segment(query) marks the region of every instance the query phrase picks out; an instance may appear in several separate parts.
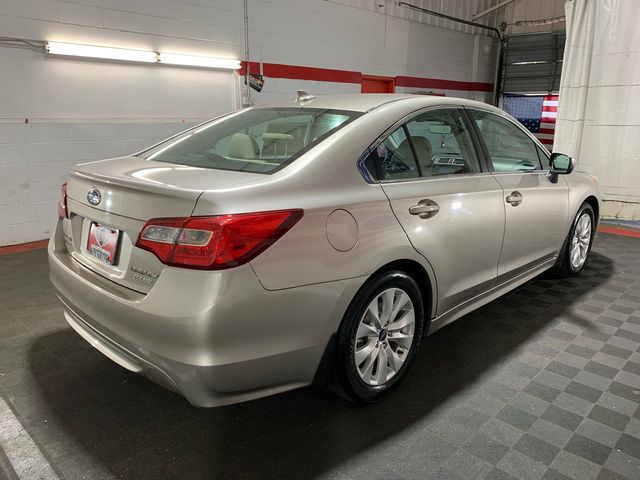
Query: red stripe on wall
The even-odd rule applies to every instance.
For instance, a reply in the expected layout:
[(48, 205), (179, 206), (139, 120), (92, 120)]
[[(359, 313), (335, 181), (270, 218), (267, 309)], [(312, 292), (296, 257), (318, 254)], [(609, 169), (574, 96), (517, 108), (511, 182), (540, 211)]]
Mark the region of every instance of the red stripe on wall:
[(543, 107), (543, 112), (557, 112), (558, 107), (557, 106), (553, 106), (545, 105)]
[(19, 253), (33, 250), (46, 248), (48, 244), (48, 240), (42, 240), (40, 241), (30, 242), (21, 244), (4, 246), (0, 246), (0, 255), (10, 254), (15, 253)]
[[(257, 62), (248, 62), (249, 68), (249, 73), (258, 74), (260, 73), (260, 64)], [(247, 62), (243, 61), (241, 61), (241, 66), (237, 73), (241, 76), (244, 76), (246, 73)]]
[(268, 77), (319, 81), (345, 83), (351, 83), (360, 84), (362, 76), (361, 72), (310, 67), (296, 66), (280, 64), (271, 64), (267, 63), (263, 65), (263, 74)]
[[(322, 81), (342, 83), (348, 83), (361, 84), (362, 74), (359, 72), (342, 70), (290, 65), (282, 64), (262, 63), (262, 73), (265, 77), (295, 79), (315, 81)], [(260, 64), (257, 62), (249, 62), (249, 73), (260, 74)], [(246, 70), (246, 62), (242, 62), (241, 67), (238, 71), (239, 75), (244, 75)]]
[(555, 129), (545, 128), (540, 128), (537, 133), (542, 134), (555, 134)]
[(432, 88), (448, 90), (478, 91), (493, 92), (493, 84), (489, 83), (475, 82), (458, 81), (430, 78), (413, 77), (401, 76), (396, 76), (396, 86), (403, 87)]
[(611, 234), (631, 237), (636, 238), (640, 238), (640, 231), (622, 228), (613, 227), (604, 225), (600, 225), (597, 227), (597, 231), (603, 233), (607, 233)]
[[(281, 64), (262, 63), (262, 73), (265, 77), (294, 79), (314, 81), (361, 84), (363, 75), (361, 72)], [(472, 91), (493, 92), (493, 84), (489, 83), (458, 81), (443, 79), (397, 76), (394, 83), (398, 87), (407, 87), (465, 91)], [(255, 74), (260, 74), (260, 64), (256, 62), (248, 62), (248, 72)], [(247, 62), (242, 62), (238, 74), (244, 76), (247, 69)]]

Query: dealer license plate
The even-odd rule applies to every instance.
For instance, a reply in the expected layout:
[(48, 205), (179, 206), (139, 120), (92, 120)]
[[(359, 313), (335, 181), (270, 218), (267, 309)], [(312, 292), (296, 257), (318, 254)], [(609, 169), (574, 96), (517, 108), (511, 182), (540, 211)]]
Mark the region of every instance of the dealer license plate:
[(88, 240), (87, 249), (90, 255), (109, 265), (114, 265), (116, 258), (118, 242), (120, 235), (120, 231), (100, 224), (96, 222), (92, 222), (90, 229)]

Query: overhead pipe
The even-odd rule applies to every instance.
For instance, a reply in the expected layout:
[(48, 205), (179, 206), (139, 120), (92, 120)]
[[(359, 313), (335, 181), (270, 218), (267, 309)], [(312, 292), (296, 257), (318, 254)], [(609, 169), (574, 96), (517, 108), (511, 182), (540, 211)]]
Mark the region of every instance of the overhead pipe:
[(494, 89), (494, 95), (493, 104), (498, 107), (499, 101), (499, 96), (503, 58), (504, 40), (502, 35), (498, 28), (486, 25), (472, 21), (452, 16), (435, 11), (427, 9), (402, 1), (400, 1), (399, 6), (405, 6), (416, 11), (441, 18), (475, 27), (491, 31), (496, 34), (499, 40), (499, 54), (496, 69)]
[(249, 23), (248, 4), (248, 0), (244, 0), (244, 33), (245, 53), (244, 51), (245, 70), (244, 81), (245, 85), (244, 87), (245, 93), (242, 99), (241, 98), (242, 107), (252, 106), (251, 91), (249, 83), (250, 56), (249, 51)]
[(491, 7), (490, 7), (483, 11), (472, 15), (472, 20), (476, 20), (491, 13), (512, 3), (517, 0), (506, 0)]
[(533, 20), (526, 20), (516, 21), (513, 25), (520, 26), (536, 26), (547, 25), (566, 21), (565, 15), (561, 16), (543, 19)]

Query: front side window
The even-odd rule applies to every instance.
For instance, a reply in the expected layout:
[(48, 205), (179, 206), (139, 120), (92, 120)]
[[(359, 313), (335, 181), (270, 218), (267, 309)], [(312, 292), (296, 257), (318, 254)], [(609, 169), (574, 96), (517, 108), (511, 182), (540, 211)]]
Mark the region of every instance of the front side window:
[(147, 159), (156, 161), (197, 167), (258, 173), (271, 173), (290, 163), (305, 152), (360, 115), (362, 113), (349, 111), (303, 108), (258, 108), (241, 112), (196, 128), (166, 142), (145, 153)]
[(471, 117), (475, 122), (485, 142), (495, 172), (508, 172), (533, 171), (542, 169), (536, 145), (532, 139), (513, 123), (497, 115), (482, 111), (470, 110)]
[(536, 145), (540, 162), (544, 170), (550, 167), (550, 158), (547, 152), (546, 152), (541, 148), (537, 146)]
[(406, 124), (416, 153), (422, 176), (428, 177), (442, 175), (472, 173), (481, 172), (480, 166), (472, 140), (461, 114), (458, 110), (450, 109), (424, 112)]

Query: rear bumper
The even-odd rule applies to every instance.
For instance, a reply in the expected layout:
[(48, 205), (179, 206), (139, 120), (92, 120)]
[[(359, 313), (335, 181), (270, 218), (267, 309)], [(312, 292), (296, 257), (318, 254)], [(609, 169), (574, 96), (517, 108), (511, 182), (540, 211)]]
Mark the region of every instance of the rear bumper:
[(143, 374), (160, 384), (182, 394), (194, 405), (209, 407), (239, 402), (311, 384), (332, 332), (336, 331), (349, 302), (365, 279), (359, 278), (267, 292), (260, 283), (249, 265), (221, 272), (208, 272), (171, 268), (165, 269), (150, 292), (145, 295), (126, 289), (85, 268), (67, 254), (59, 223), (48, 247), (51, 280), (65, 308), (65, 316), (69, 324), (98, 350), (124, 367)]

